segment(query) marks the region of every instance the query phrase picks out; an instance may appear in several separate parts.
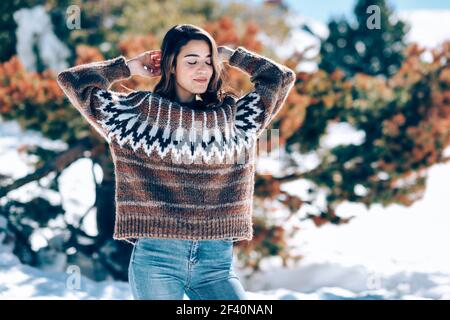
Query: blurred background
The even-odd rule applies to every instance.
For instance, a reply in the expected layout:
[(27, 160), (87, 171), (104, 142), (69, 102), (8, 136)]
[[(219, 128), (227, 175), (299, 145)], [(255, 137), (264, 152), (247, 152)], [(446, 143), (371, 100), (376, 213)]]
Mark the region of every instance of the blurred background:
[[(208, 30), (219, 45), (243, 46), (288, 66), (297, 72), (296, 84), (270, 128), (279, 130), (279, 148), (258, 153), (254, 206), (254, 240), (235, 243), (235, 269), (252, 299), (450, 299), (450, 107), (450, 4), (443, 1), (374, 0), (316, 1), (272, 0), (260, 1), (178, 0), (42, 1), (8, 0), (0, 2), (0, 299), (132, 299), (126, 279), (132, 245), (112, 239), (114, 219), (114, 170), (108, 146), (68, 101), (56, 83), (56, 74), (68, 67), (123, 55), (128, 59), (146, 50), (159, 49), (164, 33), (175, 24), (191, 23)], [(158, 79), (133, 78), (114, 84), (112, 90), (123, 91), (127, 88), (152, 90)], [(229, 85), (247, 92), (253, 88), (248, 76), (234, 68), (228, 68)]]

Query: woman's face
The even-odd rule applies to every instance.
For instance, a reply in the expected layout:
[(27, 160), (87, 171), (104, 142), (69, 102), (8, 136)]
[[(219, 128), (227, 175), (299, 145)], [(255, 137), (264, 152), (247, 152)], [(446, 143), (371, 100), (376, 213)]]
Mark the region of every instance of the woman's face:
[[(177, 85), (177, 93), (184, 99), (189, 99), (188, 95), (202, 94), (207, 90), (209, 82), (213, 74), (213, 70), (211, 54), (209, 46), (207, 42), (202, 40), (191, 40), (184, 46), (182, 48), (177, 58), (177, 64), (175, 74)], [(196, 81), (196, 79), (203, 80), (205, 81)]]

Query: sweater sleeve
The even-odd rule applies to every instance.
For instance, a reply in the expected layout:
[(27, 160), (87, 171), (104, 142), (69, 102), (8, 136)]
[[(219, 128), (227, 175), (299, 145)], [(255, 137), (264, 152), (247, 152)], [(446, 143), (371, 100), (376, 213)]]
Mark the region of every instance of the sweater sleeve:
[(72, 104), (101, 135), (108, 141), (107, 133), (105, 127), (100, 124), (102, 120), (102, 114), (99, 109), (101, 102), (101, 98), (95, 93), (100, 90), (110, 93), (107, 89), (116, 81), (130, 77), (130, 71), (123, 56), (120, 56), (113, 59), (85, 64), (73, 67), (59, 73), (57, 77), (57, 81), (59, 85)]
[(256, 132), (257, 138), (276, 115), (283, 105), (289, 93), (295, 82), (296, 76), (295, 72), (289, 68), (243, 47), (237, 47), (229, 59), (229, 65), (239, 68), (250, 76), (250, 80), (254, 85), (254, 90), (238, 99), (237, 104), (236, 123), (236, 127), (245, 130), (251, 130)]

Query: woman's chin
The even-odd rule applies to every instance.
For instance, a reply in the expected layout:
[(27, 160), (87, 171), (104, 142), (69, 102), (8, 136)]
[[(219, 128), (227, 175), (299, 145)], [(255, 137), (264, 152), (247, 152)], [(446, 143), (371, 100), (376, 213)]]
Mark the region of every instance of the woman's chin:
[(194, 94), (204, 94), (206, 91), (206, 89), (202, 90), (195, 90), (191, 93)]

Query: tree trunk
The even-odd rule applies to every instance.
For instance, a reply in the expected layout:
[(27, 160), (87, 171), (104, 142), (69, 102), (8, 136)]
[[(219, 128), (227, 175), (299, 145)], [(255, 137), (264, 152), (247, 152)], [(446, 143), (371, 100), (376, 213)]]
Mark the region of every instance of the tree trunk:
[(101, 167), (103, 171), (103, 178), (101, 184), (96, 184), (96, 203), (97, 213), (96, 218), (98, 230), (98, 238), (97, 243), (101, 245), (112, 237), (114, 229), (115, 211), (115, 188), (114, 167), (109, 152), (106, 152), (106, 154), (100, 155), (97, 162)]

